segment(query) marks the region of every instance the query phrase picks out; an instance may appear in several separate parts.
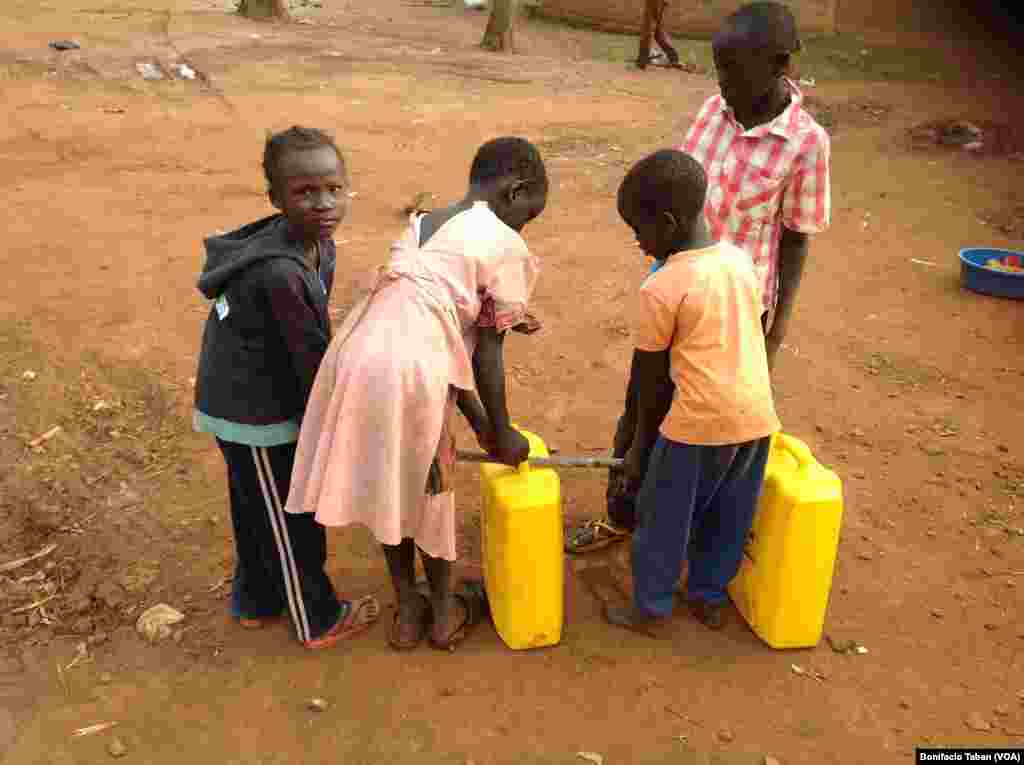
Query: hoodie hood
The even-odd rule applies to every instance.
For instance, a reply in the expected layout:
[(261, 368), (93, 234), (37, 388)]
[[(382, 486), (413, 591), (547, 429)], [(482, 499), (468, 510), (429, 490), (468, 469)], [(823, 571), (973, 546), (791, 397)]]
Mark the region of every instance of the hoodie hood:
[(285, 257), (304, 263), (300, 246), (288, 237), (288, 225), (283, 216), (278, 214), (265, 218), (223, 235), (212, 236), (205, 239), (206, 261), (197, 284), (199, 291), (209, 300), (215, 299), (223, 292), (230, 280), (254, 264), (272, 258)]

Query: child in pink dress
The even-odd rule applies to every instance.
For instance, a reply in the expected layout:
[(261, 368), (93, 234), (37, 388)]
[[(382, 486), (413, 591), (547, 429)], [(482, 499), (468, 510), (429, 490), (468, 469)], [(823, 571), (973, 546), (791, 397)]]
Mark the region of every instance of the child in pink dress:
[[(287, 509), (291, 513), (313, 513), (323, 526), (365, 525), (382, 545), (399, 603), (389, 641), (396, 650), (412, 649), (429, 633), (432, 646), (452, 650), (479, 618), (484, 604), (481, 590), (453, 593), (451, 570), (456, 557), (454, 503), (450, 480), (456, 455), (448, 421), (456, 405), (467, 418), (481, 445), (498, 461), (515, 466), (528, 458), (529, 443), (510, 425), (505, 393), (503, 342), (507, 329), (530, 332), (537, 328), (526, 311), (539, 266), (518, 232), (545, 208), (548, 184), (544, 165), (534, 145), (520, 138), (501, 138), (481, 146), (473, 163), (467, 197), (446, 209), (413, 217), (411, 226), (393, 246), (389, 264), (381, 269), (369, 294), (355, 306), (334, 338), (321, 365), (301, 428)], [(429, 599), (415, 588), (415, 549), (419, 547), (432, 594)]]

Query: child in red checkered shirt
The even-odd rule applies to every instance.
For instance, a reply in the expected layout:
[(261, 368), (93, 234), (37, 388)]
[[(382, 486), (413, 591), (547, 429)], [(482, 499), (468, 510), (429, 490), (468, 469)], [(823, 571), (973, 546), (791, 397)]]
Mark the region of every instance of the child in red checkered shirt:
[[(793, 55), (802, 49), (794, 18), (787, 6), (776, 2), (753, 2), (730, 15), (713, 39), (713, 53), (721, 92), (706, 100), (679, 149), (697, 159), (704, 166), (709, 182), (704, 214), (714, 239), (731, 243), (749, 253), (763, 285), (765, 341), (771, 370), (786, 335), (808, 253), (810, 236), (825, 230), (830, 223), (830, 141), (826, 132), (803, 107), (803, 93), (788, 76)], [(613, 471), (609, 481), (607, 518), (591, 521), (567, 536), (566, 551), (585, 554), (627, 538), (635, 525), (633, 503), (636, 487), (627, 486), (621, 474)], [(614, 440), (613, 455), (621, 458), (629, 449), (634, 418), (633, 390), (628, 392), (624, 415)]]

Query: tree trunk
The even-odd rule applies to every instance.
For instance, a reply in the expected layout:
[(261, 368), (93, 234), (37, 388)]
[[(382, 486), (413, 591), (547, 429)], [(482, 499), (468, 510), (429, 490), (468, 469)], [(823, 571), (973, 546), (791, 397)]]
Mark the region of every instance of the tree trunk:
[(238, 9), (239, 13), (248, 18), (263, 19), (272, 18), (288, 22), (291, 18), (287, 0), (241, 0)]
[(492, 0), (493, 5), (488, 24), (481, 46), (488, 50), (503, 52), (514, 52), (515, 48), (514, 37), (515, 26), (518, 15), (520, 0)]

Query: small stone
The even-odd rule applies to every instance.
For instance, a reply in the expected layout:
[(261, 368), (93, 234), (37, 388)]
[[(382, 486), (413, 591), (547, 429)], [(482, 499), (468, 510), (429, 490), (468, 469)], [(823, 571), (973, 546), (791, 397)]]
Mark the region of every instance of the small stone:
[(313, 698), (308, 702), (307, 706), (309, 710), (318, 713), (327, 711), (329, 704), (325, 699), (319, 698)]
[(1008, 707), (1004, 705), (1000, 705), (994, 708), (994, 713), (999, 716), (1004, 717), (1009, 716), (1010, 712)]
[(780, 761), (776, 758), (766, 754), (763, 760), (763, 765), (781, 765)]
[(440, 691), (440, 695), (443, 697), (452, 697), (456, 695), (456, 688), (449, 686), (445, 686)]
[(859, 645), (854, 648), (854, 652), (859, 655), (865, 655), (869, 653), (868, 648)]
[(873, 559), (873, 555), (869, 552), (862, 552), (857, 555), (859, 560), (866, 561), (870, 561)]
[(934, 538), (937, 536), (937, 532), (933, 530), (930, 530), (926, 532), (926, 536), (930, 538)]
[(115, 736), (108, 745), (108, 751), (111, 757), (116, 758), (124, 757), (128, 752), (127, 747), (121, 739)]
[(940, 619), (944, 617), (944, 612), (940, 609), (931, 609), (931, 615), (936, 618)]
[(999, 444), (997, 448), (999, 452), (1005, 453), (1009, 453), (1010, 450), (1009, 447), (1004, 444)]
[(576, 756), (580, 759), (587, 761), (596, 765), (603, 765), (604, 759), (602, 755), (590, 752), (578, 752)]
[(909, 701), (904, 699), (899, 702), (900, 709), (908, 710), (911, 709), (911, 705)]
[(177, 630), (172, 634), (172, 639), (175, 644), (179, 644), (182, 642), (184, 635), (184, 630)]
[(55, 50), (63, 52), (63, 51), (76, 50), (80, 49), (81, 45), (77, 41), (71, 40), (57, 40), (49, 43), (49, 47)]
[(104, 685), (110, 685), (113, 681), (113, 677), (111, 673), (105, 672), (99, 676), (99, 682)]
[(986, 623), (984, 626), (985, 630), (990, 631), (996, 631), (999, 629), (999, 625), (992, 623)]
[(735, 735), (729, 728), (724, 728), (718, 731), (717, 736), (718, 740), (724, 743), (732, 743), (735, 739)]
[(977, 732), (988, 732), (992, 730), (992, 725), (979, 713), (975, 712), (970, 714), (965, 721), (966, 726), (970, 729)]
[(22, 379), (29, 382), (34, 381), (38, 376), (36, 372), (31, 370), (26, 370), (22, 375)]
[(819, 433), (824, 433), (825, 429), (823, 425), (818, 424), (817, 426), (816, 424), (816, 431)]

